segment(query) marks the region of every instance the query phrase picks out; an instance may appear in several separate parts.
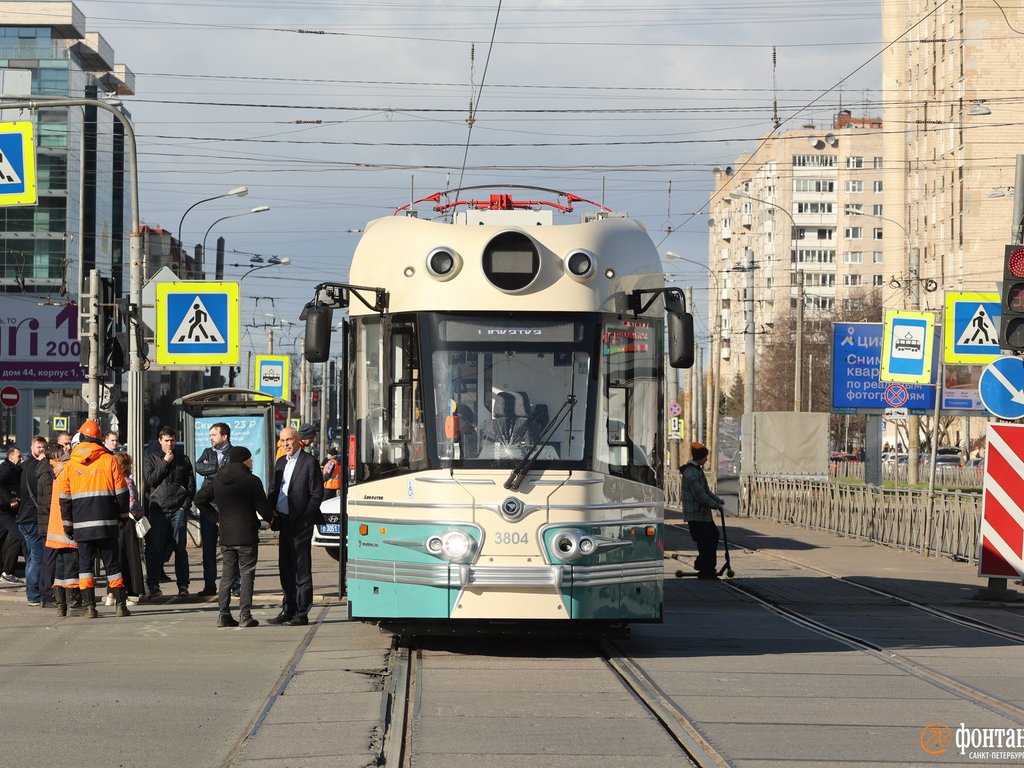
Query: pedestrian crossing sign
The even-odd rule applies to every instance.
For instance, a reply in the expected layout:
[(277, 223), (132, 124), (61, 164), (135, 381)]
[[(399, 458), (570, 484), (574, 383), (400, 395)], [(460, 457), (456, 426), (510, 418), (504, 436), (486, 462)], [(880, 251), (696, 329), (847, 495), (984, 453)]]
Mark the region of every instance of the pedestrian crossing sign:
[(0, 206), (37, 204), (37, 190), (35, 164), (36, 154), (32, 122), (21, 121), (0, 123)]
[(998, 330), (1001, 314), (1000, 299), (998, 293), (958, 292), (946, 292), (945, 297), (945, 328), (944, 361), (948, 364), (988, 364), (1001, 356), (998, 338)]
[(233, 365), (239, 362), (239, 283), (229, 282), (197, 282), (180, 281), (156, 284), (156, 363), (160, 365)]

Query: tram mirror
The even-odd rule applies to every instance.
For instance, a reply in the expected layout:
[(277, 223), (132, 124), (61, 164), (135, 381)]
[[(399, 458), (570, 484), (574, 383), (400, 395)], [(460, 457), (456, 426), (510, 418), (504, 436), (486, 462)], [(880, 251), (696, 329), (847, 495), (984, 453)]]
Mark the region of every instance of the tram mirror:
[(694, 363), (694, 333), (693, 316), (687, 312), (669, 311), (668, 316), (668, 347), (669, 365), (674, 368), (690, 368)]
[(302, 313), (305, 321), (304, 352), (306, 359), (313, 363), (328, 361), (332, 329), (333, 309), (326, 306), (317, 306), (310, 303), (304, 308)]

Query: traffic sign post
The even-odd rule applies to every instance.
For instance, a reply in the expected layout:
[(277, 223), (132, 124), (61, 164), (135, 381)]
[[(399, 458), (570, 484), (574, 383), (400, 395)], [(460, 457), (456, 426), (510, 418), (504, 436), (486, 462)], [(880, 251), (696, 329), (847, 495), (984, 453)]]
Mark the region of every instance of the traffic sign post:
[[(880, 416), (887, 406), (884, 396), (888, 385), (880, 379), (881, 353), (883, 330), (881, 323), (837, 323), (833, 327), (832, 366), (832, 411), (838, 413), (857, 413)], [(921, 415), (934, 408), (935, 387), (909, 384), (905, 386), (908, 398), (905, 406), (911, 414)]]
[(998, 329), (1001, 321), (1001, 307), (998, 293), (947, 292), (945, 296), (944, 326), (945, 330), (944, 362), (948, 364), (988, 364), (1000, 356), (999, 335)]
[(289, 392), (289, 369), (290, 357), (283, 355), (256, 355), (255, 360), (255, 389), (263, 393), (286, 400)]
[(7, 385), (0, 388), (0, 405), (9, 408), (14, 408), (20, 401), (20, 391), (12, 385)]
[(999, 419), (1014, 420), (1024, 418), (1024, 361), (1015, 357), (1002, 357), (987, 366), (982, 373), (979, 385), (979, 394), (986, 409)]
[(999, 579), (1024, 577), (1024, 512), (1021, 500), (1024, 496), (1024, 426), (989, 423), (987, 431), (985, 472), (984, 476), (981, 527), (981, 551), (979, 559), (979, 576)]
[(237, 365), (239, 354), (239, 288), (236, 282), (165, 282), (156, 285), (156, 362), (161, 365)]
[(36, 162), (36, 153), (33, 124), (27, 121), (0, 123), (0, 206), (37, 205)]
[(882, 360), (880, 378), (884, 381), (923, 384), (929, 383), (932, 378), (932, 359), (934, 339), (934, 316), (927, 312), (900, 310), (886, 310), (883, 337)]

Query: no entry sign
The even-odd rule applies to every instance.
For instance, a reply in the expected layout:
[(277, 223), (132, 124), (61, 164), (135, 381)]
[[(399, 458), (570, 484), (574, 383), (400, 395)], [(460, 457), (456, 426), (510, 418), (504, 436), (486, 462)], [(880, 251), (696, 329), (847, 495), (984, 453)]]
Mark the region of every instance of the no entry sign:
[(1024, 574), (1024, 511), (1021, 506), (1024, 502), (1024, 425), (996, 424), (988, 424), (981, 530), (981, 556), (979, 560), (979, 576), (994, 578), (1016, 578)]
[(15, 407), (20, 401), (20, 393), (18, 389), (13, 386), (7, 385), (0, 389), (0, 405), (9, 408)]

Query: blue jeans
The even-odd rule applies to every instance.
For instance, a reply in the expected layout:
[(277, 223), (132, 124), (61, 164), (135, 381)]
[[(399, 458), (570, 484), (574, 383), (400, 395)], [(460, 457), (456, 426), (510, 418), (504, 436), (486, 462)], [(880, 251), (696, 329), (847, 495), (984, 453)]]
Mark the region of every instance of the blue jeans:
[(44, 551), (45, 537), (39, 534), (37, 522), (18, 524), (19, 531), (25, 543), (26, 559), (25, 577), (26, 587), (26, 594), (28, 602), (35, 602), (41, 600), (40, 581)]

